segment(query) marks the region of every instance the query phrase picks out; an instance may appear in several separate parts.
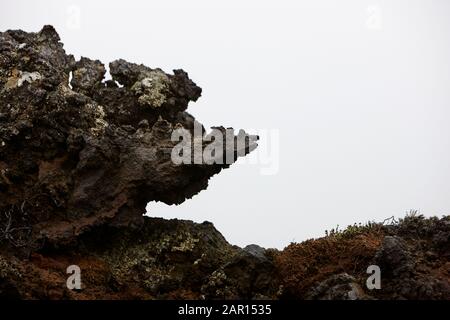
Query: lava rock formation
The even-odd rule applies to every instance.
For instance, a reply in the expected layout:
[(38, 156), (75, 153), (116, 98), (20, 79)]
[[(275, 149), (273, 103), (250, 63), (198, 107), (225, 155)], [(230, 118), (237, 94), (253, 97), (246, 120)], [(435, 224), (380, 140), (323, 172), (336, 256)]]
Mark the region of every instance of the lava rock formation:
[[(209, 178), (229, 165), (215, 164), (177, 165), (171, 160), (171, 152), (175, 144), (170, 138), (174, 128), (193, 131), (196, 124), (204, 130), (186, 110), (189, 102), (198, 100), (202, 90), (181, 70), (175, 70), (173, 75), (154, 69), (120, 60), (110, 63), (111, 80), (104, 81), (105, 67), (100, 61), (83, 58), (76, 62), (72, 55), (67, 55), (54, 28), (46, 25), (39, 33), (9, 31), (0, 34), (0, 198), (0, 222), (7, 225), (4, 235), (11, 243), (20, 246), (69, 243), (94, 226), (105, 225), (142, 225), (146, 206), (150, 201), (162, 201), (168, 204), (179, 204), (207, 187)], [(255, 148), (256, 137), (250, 137), (247, 148), (240, 156)]]
[[(230, 165), (227, 161), (203, 163), (193, 156), (193, 163), (175, 164), (171, 157), (175, 144), (171, 133), (181, 128), (193, 134), (200, 127), (200, 150), (206, 150), (213, 141), (202, 126), (186, 110), (190, 101), (197, 101), (202, 91), (183, 70), (174, 70), (173, 74), (120, 60), (110, 63), (109, 68), (112, 79), (105, 81), (106, 68), (100, 61), (82, 57), (79, 61), (66, 53), (55, 29), (46, 25), (40, 32), (32, 33), (17, 30), (0, 33), (0, 298), (39, 299), (369, 299), (450, 299), (450, 217), (426, 219), (420, 216), (411, 216), (390, 225), (380, 224), (352, 227), (340, 232), (334, 232), (323, 238), (290, 245), (283, 251), (251, 245), (245, 248), (230, 245), (210, 222), (199, 224), (190, 221), (161, 219), (144, 216), (147, 203), (158, 200), (168, 204), (179, 204), (207, 187), (209, 178)], [(236, 137), (231, 129), (216, 126), (212, 132), (231, 133), (233, 144), (225, 143), (213, 159), (219, 159), (232, 152), (232, 162), (255, 149), (257, 137), (240, 132)], [(366, 269), (371, 264), (378, 264), (383, 270), (382, 290), (369, 291), (365, 286)], [(71, 290), (66, 286), (67, 268), (72, 264), (81, 268), (81, 290)], [(243, 149), (236, 140), (243, 135), (246, 140)]]

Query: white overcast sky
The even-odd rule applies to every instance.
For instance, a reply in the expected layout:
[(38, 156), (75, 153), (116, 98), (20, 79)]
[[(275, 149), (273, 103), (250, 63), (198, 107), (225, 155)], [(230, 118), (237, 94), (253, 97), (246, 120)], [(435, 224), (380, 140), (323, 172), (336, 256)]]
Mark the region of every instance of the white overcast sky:
[(55, 25), (69, 53), (101, 60), (106, 63), (119, 58), (166, 70), (182, 68), (204, 89), (202, 99), (190, 106), (189, 111), (206, 126), (222, 125), (256, 130), (262, 133), (261, 147), (252, 157), (258, 164), (241, 163), (212, 178), (208, 189), (177, 207), (151, 203), (148, 207), (149, 215), (213, 222), (231, 243), (243, 246), (251, 243), (281, 248), (289, 243), (323, 235), (325, 229), (371, 220), (381, 221), (393, 215), (400, 218), (408, 209), (417, 209), (426, 216), (448, 214), (450, 209), (450, 0), (270, 0), (244, 0), (72, 1), (57, 0), (1, 1), (0, 8), (0, 30), (19, 29), (36, 32), (45, 24)]

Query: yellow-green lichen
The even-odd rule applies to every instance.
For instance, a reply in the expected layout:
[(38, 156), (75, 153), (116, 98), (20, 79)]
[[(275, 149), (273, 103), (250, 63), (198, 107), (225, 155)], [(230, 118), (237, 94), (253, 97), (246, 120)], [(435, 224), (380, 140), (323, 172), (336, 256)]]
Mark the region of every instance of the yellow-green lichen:
[(94, 111), (93, 112), (95, 119), (95, 126), (90, 129), (91, 133), (95, 135), (98, 135), (104, 132), (105, 128), (109, 126), (108, 122), (105, 120), (106, 114), (102, 106), (97, 104), (87, 104), (86, 107), (87, 108)]
[(124, 250), (118, 250), (113, 252), (109, 252), (104, 258), (108, 261), (111, 268), (112, 272), (115, 276), (121, 277), (125, 277), (129, 275), (133, 268), (139, 266), (149, 266), (155, 263), (154, 262), (155, 258), (150, 256), (149, 253), (150, 248), (146, 246), (137, 246), (133, 247), (129, 247)]
[(223, 285), (227, 278), (227, 277), (224, 271), (220, 269), (213, 272), (210, 277), (208, 283), (209, 286), (214, 287)]
[(194, 238), (191, 234), (187, 234), (183, 240), (177, 245), (172, 247), (172, 251), (176, 251), (185, 252), (192, 251), (197, 243), (199, 242), (199, 239)]
[(13, 277), (19, 278), (22, 276), (21, 275), (18, 269), (17, 269), (6, 259), (1, 256), (0, 257), (0, 279), (4, 278), (2, 279)]
[(144, 77), (133, 85), (131, 89), (139, 96), (138, 99), (139, 103), (144, 106), (149, 106), (153, 108), (158, 108), (162, 106), (166, 101), (167, 97), (166, 97), (169, 86), (169, 79), (167, 75), (163, 72), (158, 70), (154, 70), (146, 73)]
[(127, 277), (137, 267), (148, 272), (151, 281), (165, 278), (172, 271), (166, 268), (162, 269), (158, 267), (156, 261), (160, 255), (164, 255), (167, 252), (191, 252), (200, 240), (188, 232), (182, 232), (171, 234), (164, 234), (159, 238), (141, 245), (136, 245), (131, 248), (126, 241), (117, 245), (115, 249), (106, 253), (103, 257), (109, 264), (114, 275), (120, 277)]

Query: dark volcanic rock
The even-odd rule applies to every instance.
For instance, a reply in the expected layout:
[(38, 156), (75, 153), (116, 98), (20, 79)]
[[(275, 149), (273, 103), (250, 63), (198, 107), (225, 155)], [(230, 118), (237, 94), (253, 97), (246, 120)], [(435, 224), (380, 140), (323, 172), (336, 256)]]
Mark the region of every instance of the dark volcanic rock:
[(364, 291), (357, 282), (355, 278), (345, 273), (342, 274), (334, 275), (320, 283), (315, 287), (308, 293), (306, 298), (312, 300), (364, 300), (369, 298), (364, 292)]
[(267, 299), (275, 296), (279, 288), (277, 276), (273, 261), (271, 255), (265, 249), (255, 245), (250, 245), (239, 251), (218, 269), (214, 271), (208, 279), (207, 283), (202, 287), (202, 292), (206, 298), (237, 299)]
[(397, 277), (405, 273), (411, 273), (414, 269), (414, 262), (408, 249), (403, 239), (397, 236), (387, 236), (383, 239), (382, 246), (375, 256), (375, 260), (380, 266), (383, 270), (385, 274), (390, 274), (395, 277)]
[[(429, 218), (410, 216), (390, 226), (373, 223), (366, 226), (351, 226), (343, 231), (334, 231), (322, 238), (291, 245), (281, 252), (252, 245), (243, 249), (229, 244), (212, 224), (144, 217), (146, 205), (153, 200), (178, 205), (207, 187), (209, 178), (255, 148), (257, 137), (218, 126), (208, 133), (186, 110), (190, 101), (197, 101), (202, 91), (181, 69), (169, 74), (159, 70), (117, 59), (108, 66), (113, 80), (104, 81), (106, 67), (99, 61), (83, 57), (78, 61), (65, 52), (53, 27), (45, 26), (39, 33), (27, 33), (19, 30), (0, 33), (0, 298), (47, 299), (352, 299), (450, 299), (450, 218)], [(185, 141), (195, 143), (182, 151), (188, 156), (180, 163), (172, 159), (179, 140), (172, 141), (172, 134), (180, 129), (195, 136)], [(366, 287), (367, 267), (374, 264), (381, 268), (381, 289), (370, 290)], [(67, 267), (77, 265), (81, 272), (81, 289), (71, 290), (67, 287)], [(210, 151), (214, 142), (220, 142), (204, 163), (202, 152)]]
[[(19, 30), (0, 32), (0, 297), (58, 299), (117, 298), (202, 298), (201, 290), (213, 274), (226, 267), (231, 280), (241, 276), (228, 269), (251, 265), (255, 274), (239, 269), (248, 275), (245, 285), (245, 295), (264, 295), (271, 279), (266, 279), (263, 285), (252, 286), (252, 279), (263, 273), (256, 268), (261, 264), (268, 270), (274, 267), (270, 262), (229, 244), (211, 223), (196, 224), (189, 221), (154, 219), (143, 217), (148, 201), (162, 201), (168, 204), (179, 204), (207, 187), (209, 178), (255, 148), (257, 137), (247, 135), (242, 129), (236, 137), (232, 128), (214, 127), (210, 134), (186, 111), (189, 102), (199, 99), (202, 91), (183, 70), (174, 70), (173, 74), (121, 60), (110, 63), (111, 80), (104, 81), (106, 67), (99, 61), (83, 57), (77, 62), (72, 55), (66, 54), (53, 27), (45, 26), (39, 33), (27, 33)], [(172, 134), (179, 128), (192, 135), (185, 141), (194, 144), (188, 148), (188, 161), (180, 164), (173, 160), (172, 153), (180, 139), (172, 140)], [(83, 290), (73, 291), (66, 288), (66, 267), (77, 264), (83, 272)], [(207, 161), (202, 155), (217, 140), (221, 147), (214, 149)], [(199, 145), (200, 155), (195, 151)]]
[[(76, 241), (77, 237), (93, 227), (106, 224), (140, 226), (147, 202), (162, 201), (168, 204), (179, 204), (207, 187), (209, 178), (229, 166), (225, 164), (176, 165), (171, 159), (171, 152), (176, 143), (170, 139), (174, 128), (193, 131), (195, 119), (185, 111), (190, 101), (195, 101), (201, 96), (201, 89), (181, 70), (174, 70), (174, 74), (167, 74), (160, 70), (119, 60), (112, 62), (109, 66), (113, 81), (104, 82), (105, 68), (100, 61), (82, 57), (78, 62), (72, 55), (66, 54), (54, 28), (46, 25), (40, 32), (6, 31), (0, 35), (0, 224), (6, 227), (0, 237), (14, 246), (59, 245)], [(235, 159), (255, 148), (255, 137), (249, 137), (245, 150), (238, 151), (235, 145), (224, 147), (223, 156), (231, 147)], [(206, 142), (199, 147), (206, 148)]]
[[(450, 216), (446, 216), (441, 219), (434, 217), (428, 218), (418, 215), (410, 215), (390, 225), (379, 223), (371, 223), (367, 225), (351, 226), (342, 231), (330, 233), (326, 237), (297, 244), (292, 244), (276, 257), (276, 266), (283, 289), (280, 298), (297, 299), (444, 299), (450, 300)], [(366, 270), (373, 265), (378, 266), (380, 271), (380, 289), (368, 288), (367, 281), (371, 274)]]

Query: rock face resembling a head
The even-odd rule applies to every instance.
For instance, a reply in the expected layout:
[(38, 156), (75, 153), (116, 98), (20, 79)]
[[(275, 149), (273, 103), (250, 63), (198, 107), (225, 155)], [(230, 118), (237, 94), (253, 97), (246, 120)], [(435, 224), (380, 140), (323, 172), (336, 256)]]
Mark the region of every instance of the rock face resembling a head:
[[(197, 101), (202, 91), (183, 70), (174, 70), (173, 74), (121, 60), (110, 63), (111, 80), (105, 81), (106, 67), (99, 61), (83, 57), (78, 61), (64, 51), (60, 38), (53, 27), (46, 26), (38, 33), (29, 33), (18, 30), (10, 30), (0, 34), (0, 222), (11, 225), (8, 235), (16, 245), (23, 245), (30, 240), (45, 239), (49, 243), (69, 242), (92, 227), (102, 225), (140, 225), (147, 202), (162, 201), (168, 204), (179, 204), (207, 187), (209, 178), (230, 164), (175, 164), (171, 159), (171, 151), (176, 143), (170, 138), (174, 128), (181, 128), (193, 133), (196, 121), (186, 110), (190, 101)], [(251, 151), (255, 146), (254, 140), (238, 155), (233, 144), (234, 159)]]

